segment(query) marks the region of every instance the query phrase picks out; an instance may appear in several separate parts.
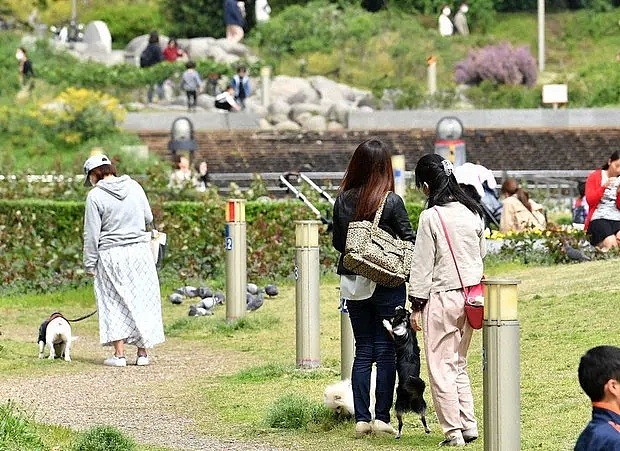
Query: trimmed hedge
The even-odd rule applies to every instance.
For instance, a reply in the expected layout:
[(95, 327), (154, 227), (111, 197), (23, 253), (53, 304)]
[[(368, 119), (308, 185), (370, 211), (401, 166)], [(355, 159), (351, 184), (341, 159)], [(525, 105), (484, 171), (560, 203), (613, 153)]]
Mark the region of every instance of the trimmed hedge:
[[(76, 286), (86, 284), (90, 278), (83, 273), (82, 256), (84, 203), (71, 201), (30, 200), (0, 200), (0, 272), (2, 291), (9, 292), (26, 284), (29, 289), (46, 290), (69, 285)], [(156, 227), (168, 234), (169, 242), (168, 252), (162, 273), (183, 280), (199, 279), (208, 280), (223, 278), (225, 262), (224, 235), (224, 202), (187, 202), (171, 201), (160, 204), (152, 203)], [(308, 208), (300, 202), (288, 200), (268, 202), (251, 201), (246, 203), (247, 237), (247, 270), (249, 279), (280, 278), (291, 276), (295, 258), (295, 220), (313, 219)], [(331, 245), (331, 234), (323, 227), (320, 233), (320, 263), (322, 271), (329, 272), (334, 270), (338, 254)], [(407, 207), (413, 226), (417, 226), (421, 205), (409, 203)], [(326, 203), (320, 206), (324, 212), (332, 208)]]

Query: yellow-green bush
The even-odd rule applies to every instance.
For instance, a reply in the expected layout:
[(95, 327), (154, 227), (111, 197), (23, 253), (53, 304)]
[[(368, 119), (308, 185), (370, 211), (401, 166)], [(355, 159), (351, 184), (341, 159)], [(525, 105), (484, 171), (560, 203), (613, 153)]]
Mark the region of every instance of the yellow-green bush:
[(77, 144), (86, 140), (104, 136), (118, 131), (118, 126), (124, 119), (126, 111), (114, 97), (97, 91), (80, 88), (68, 88), (57, 96), (52, 103), (45, 103), (39, 106), (39, 110), (33, 112), (34, 117), (43, 125), (47, 127), (59, 138), (68, 144)]

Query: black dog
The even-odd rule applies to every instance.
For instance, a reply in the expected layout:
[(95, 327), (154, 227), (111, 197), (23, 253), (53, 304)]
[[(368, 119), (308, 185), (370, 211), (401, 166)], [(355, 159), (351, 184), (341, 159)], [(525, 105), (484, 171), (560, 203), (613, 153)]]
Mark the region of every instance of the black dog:
[(423, 397), (425, 383), (420, 377), (420, 350), (415, 333), (410, 324), (410, 312), (402, 307), (397, 307), (393, 317), (388, 320), (383, 320), (384, 326), (394, 339), (397, 363), (398, 383), (396, 394), (395, 410), (398, 421), (398, 433), (396, 438), (401, 438), (403, 425), (402, 416), (404, 412), (414, 412), (419, 414), (426, 433), (430, 433), (426, 420), (426, 403)]

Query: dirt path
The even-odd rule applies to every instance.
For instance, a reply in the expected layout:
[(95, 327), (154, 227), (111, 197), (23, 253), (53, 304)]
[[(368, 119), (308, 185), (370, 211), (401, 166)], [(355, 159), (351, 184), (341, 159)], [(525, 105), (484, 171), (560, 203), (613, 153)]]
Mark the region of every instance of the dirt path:
[[(128, 362), (133, 364), (125, 368), (105, 368), (101, 363), (106, 354), (93, 337), (80, 337), (74, 346), (73, 361), (86, 364), (87, 368), (81, 372), (59, 373), (34, 377), (1, 378), (0, 383), (0, 401), (13, 400), (35, 416), (36, 421), (82, 430), (100, 424), (115, 426), (141, 443), (181, 450), (271, 450), (276, 449), (263, 444), (225, 440), (200, 434), (200, 427), (190, 417), (180, 414), (183, 396), (187, 396), (187, 383), (193, 383), (200, 377), (229, 374), (239, 369), (232, 362), (247, 361), (247, 356), (239, 360), (229, 354), (203, 349), (188, 349), (188, 343), (172, 340), (156, 348), (151, 354), (152, 365), (145, 367), (134, 366), (131, 346), (127, 350)], [(52, 365), (69, 365), (74, 364), (56, 360)], [(33, 346), (33, 358), (37, 354)]]

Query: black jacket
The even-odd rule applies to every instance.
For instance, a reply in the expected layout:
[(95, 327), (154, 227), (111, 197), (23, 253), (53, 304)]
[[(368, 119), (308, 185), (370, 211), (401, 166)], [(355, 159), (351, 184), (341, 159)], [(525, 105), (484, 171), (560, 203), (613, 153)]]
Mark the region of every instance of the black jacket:
[[(336, 197), (333, 214), (333, 237), (332, 241), (334, 248), (341, 253), (338, 263), (337, 273), (341, 275), (353, 275), (355, 274), (344, 267), (342, 261), (342, 254), (344, 253), (349, 223), (352, 221), (357, 203), (357, 194), (356, 190), (350, 190)], [(404, 203), (400, 196), (391, 191), (386, 201), (382, 215), (379, 222), (379, 227), (394, 236), (407, 241), (415, 241), (415, 236)]]

